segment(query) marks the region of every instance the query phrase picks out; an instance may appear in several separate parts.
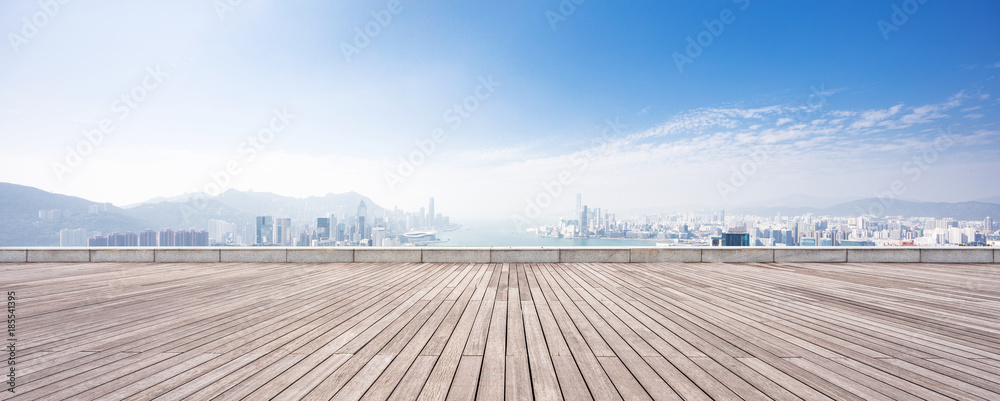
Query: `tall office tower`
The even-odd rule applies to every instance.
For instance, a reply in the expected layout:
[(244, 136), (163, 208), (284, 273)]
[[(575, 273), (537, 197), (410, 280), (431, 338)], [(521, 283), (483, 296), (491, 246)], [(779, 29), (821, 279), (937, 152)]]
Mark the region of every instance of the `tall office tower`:
[(721, 221), (722, 225), (725, 225), (726, 220), (725, 219), (725, 211), (723, 208), (720, 213), (720, 223)]
[(588, 219), (587, 206), (583, 205), (580, 211), (579, 226), (580, 224), (579, 231), (579, 236), (586, 236), (588, 232)]
[(436, 226), (435, 215), (434, 199), (432, 196), (429, 201), (428, 214), (427, 213), (428, 227), (432, 227)]
[(272, 216), (256, 216), (256, 239), (255, 243), (258, 245), (268, 245), (273, 243), (273, 220)]
[(780, 244), (778, 243), (785, 244), (784, 239), (782, 234), (783, 234), (782, 230), (774, 229), (770, 231), (770, 238), (772, 238), (773, 239), (775, 244)]
[(157, 246), (157, 232), (152, 230), (147, 229), (139, 233), (139, 246)]
[(330, 218), (317, 218), (317, 223), (316, 234), (321, 240), (330, 238)]
[(362, 199), (358, 207), (357, 214), (357, 234), (359, 239), (367, 239), (366, 234), (366, 223), (367, 207)]
[(64, 247), (77, 246), (73, 244), (72, 231), (68, 229), (62, 229), (59, 234), (60, 242), (60, 247)]
[(273, 235), (272, 243), (276, 245), (291, 246), (292, 244), (292, 237), (291, 218), (279, 218), (274, 220)]
[(984, 221), (984, 229), (987, 231), (992, 232), (993, 230), (993, 222), (991, 218), (992, 217), (987, 216)]
[(373, 235), (372, 236), (372, 246), (378, 247), (382, 246), (386, 236), (385, 228), (381, 227), (377, 227), (372, 230)]

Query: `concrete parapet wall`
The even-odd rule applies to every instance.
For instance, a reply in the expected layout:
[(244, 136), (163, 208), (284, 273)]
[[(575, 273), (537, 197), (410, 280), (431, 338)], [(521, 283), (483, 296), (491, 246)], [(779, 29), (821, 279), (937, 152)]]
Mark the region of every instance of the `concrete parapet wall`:
[(746, 263), (767, 263), (774, 262), (774, 249), (770, 248), (754, 247), (732, 247), (732, 249), (725, 249), (722, 247), (708, 248), (702, 250), (702, 262)]
[(541, 247), (493, 247), (491, 250), (491, 263), (559, 263), (559, 248)]
[(920, 258), (921, 262), (934, 263), (992, 263), (996, 262), (994, 255), (995, 251), (988, 248), (972, 248), (968, 249), (920, 249)]
[(0, 263), (23, 263), (27, 262), (27, 251), (23, 249), (4, 249), (0, 251)]
[(391, 248), (368, 247), (364, 248), (354, 248), (354, 262), (403, 263), (420, 263), (422, 260), (422, 254), (421, 249), (413, 247), (405, 248)]
[(349, 248), (322, 248), (304, 247), (302, 248), (287, 249), (287, 262), (298, 263), (333, 263), (354, 262), (354, 250)]
[(905, 248), (858, 248), (848, 249), (847, 262), (856, 263), (920, 263), (921, 250), (916, 248), (909, 247)]
[(82, 262), (139, 263), (222, 262), (241, 263), (345, 263), (356, 262), (379, 263), (615, 263), (713, 262), (720, 263), (938, 263), (1000, 263), (1000, 248), (992, 247), (695, 247), (389, 247), (335, 247), (331, 248), (311, 247), (216, 247), (156, 248), (122, 247), (66, 248), (11, 248), (0, 248), (0, 263), (78, 263)]
[(702, 248), (668, 247), (655, 247), (653, 248), (630, 248), (630, 262), (637, 263), (679, 262), (702, 262)]
[(491, 251), (489, 247), (477, 248), (454, 248), (448, 247), (446, 248), (425, 248), (421, 250), (422, 257), (421, 261), (427, 263), (491, 263)]
[(154, 249), (154, 258), (156, 263), (174, 263), (197, 262), (221, 262), (221, 250), (217, 248), (182, 248), (176, 249), (166, 248)]
[(631, 250), (628, 248), (617, 248), (593, 249), (581, 247), (579, 248), (564, 248), (558, 250), (559, 262), (568, 263), (576, 262), (597, 263), (627, 263), (631, 261)]
[(812, 249), (808, 247), (789, 247), (785, 248), (774, 248), (774, 262), (785, 263), (818, 262), (832, 263), (843, 262), (847, 262), (847, 258), (848, 250), (843, 248), (830, 247), (816, 248)]

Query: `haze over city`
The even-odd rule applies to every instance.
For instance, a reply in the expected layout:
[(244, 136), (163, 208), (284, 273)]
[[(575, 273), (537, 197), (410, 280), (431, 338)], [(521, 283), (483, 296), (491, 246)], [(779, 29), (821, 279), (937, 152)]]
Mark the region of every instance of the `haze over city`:
[(1000, 196), (995, 184), (1000, 162), (1000, 129), (997, 124), (1000, 29), (994, 22), (1000, 8), (996, 2), (897, 2), (773, 3), (740, 0), (673, 4), (654, 2), (566, 2), (446, 4), (442, 2), (306, 2), (290, 6), (276, 1), (135, 3), (117, 4), (6, 2), (0, 6), (0, 24), (9, 40), (0, 54), (0, 130), (5, 133), (0, 155), (0, 181), (121, 205), (217, 188), (263, 191), (298, 197), (357, 191), (384, 206), (416, 210), (432, 195), (453, 217), (506, 219), (549, 195), (553, 198), (543, 215), (572, 214), (575, 193), (585, 193), (589, 201), (619, 211), (696, 206), (714, 208), (757, 203), (793, 195), (844, 200), (888, 195), (899, 199), (957, 202)]

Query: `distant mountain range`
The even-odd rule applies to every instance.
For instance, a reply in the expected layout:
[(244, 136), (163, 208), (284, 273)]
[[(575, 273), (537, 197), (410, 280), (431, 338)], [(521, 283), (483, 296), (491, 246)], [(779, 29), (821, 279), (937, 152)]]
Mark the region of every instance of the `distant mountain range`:
[[(158, 198), (125, 208), (75, 197), (51, 193), (36, 188), (0, 182), (0, 246), (59, 246), (59, 230), (66, 228), (72, 229), (81, 228), (106, 234), (113, 232), (137, 232), (147, 229), (206, 229), (211, 219), (224, 220), (238, 225), (253, 224), (255, 216), (262, 215), (291, 218), (295, 222), (311, 221), (328, 213), (340, 216), (354, 216), (362, 199), (366, 204), (369, 216), (381, 216), (387, 211), (367, 197), (357, 193), (329, 194), (321, 197), (295, 198), (264, 192), (230, 190), (211, 199), (191, 194), (166, 198)], [(811, 214), (818, 216), (857, 216), (871, 213), (884, 216), (951, 218), (962, 220), (981, 220), (988, 216), (1000, 219), (1000, 202), (981, 201), (953, 203), (868, 199), (843, 202), (828, 206), (829, 200), (798, 195), (775, 201), (725, 209), (728, 215), (749, 214), (764, 216), (782, 215), (789, 216)], [(805, 202), (819, 207), (796, 207)], [(43, 217), (39, 216), (39, 210), (50, 211)]]
[[(64, 228), (85, 228), (91, 231), (109, 232), (114, 231), (135, 231), (149, 227), (144, 221), (125, 214), (120, 208), (75, 197), (51, 193), (36, 188), (0, 182), (0, 246), (46, 246), (59, 245), (59, 231)], [(39, 216), (39, 210), (54, 211), (53, 216), (43, 218)], [(100, 213), (90, 213), (91, 206), (99, 209)]]
[[(147, 229), (206, 229), (211, 219), (224, 220), (238, 225), (253, 224), (256, 215), (270, 215), (276, 217), (288, 217), (295, 221), (311, 221), (328, 213), (349, 216), (355, 215), (359, 203), (364, 199), (369, 217), (383, 215), (387, 211), (363, 195), (353, 192), (300, 199), (263, 192), (229, 190), (212, 199), (192, 195), (169, 198), (159, 198), (126, 208), (95, 202), (80, 198), (47, 192), (36, 188), (0, 182), (0, 246), (59, 246), (59, 230), (84, 228), (91, 232), (98, 231), (105, 235), (112, 232), (137, 232)], [(39, 217), (39, 210), (56, 211), (51, 216)]]

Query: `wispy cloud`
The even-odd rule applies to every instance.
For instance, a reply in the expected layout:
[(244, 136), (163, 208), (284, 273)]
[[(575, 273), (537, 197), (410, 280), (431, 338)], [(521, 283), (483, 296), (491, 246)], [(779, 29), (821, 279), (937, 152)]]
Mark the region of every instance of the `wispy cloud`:
[(897, 114), (902, 109), (903, 105), (902, 104), (898, 104), (887, 109), (877, 110), (868, 110), (861, 113), (861, 119), (854, 122), (851, 126), (853, 128), (866, 128), (871, 127), (884, 120)]

